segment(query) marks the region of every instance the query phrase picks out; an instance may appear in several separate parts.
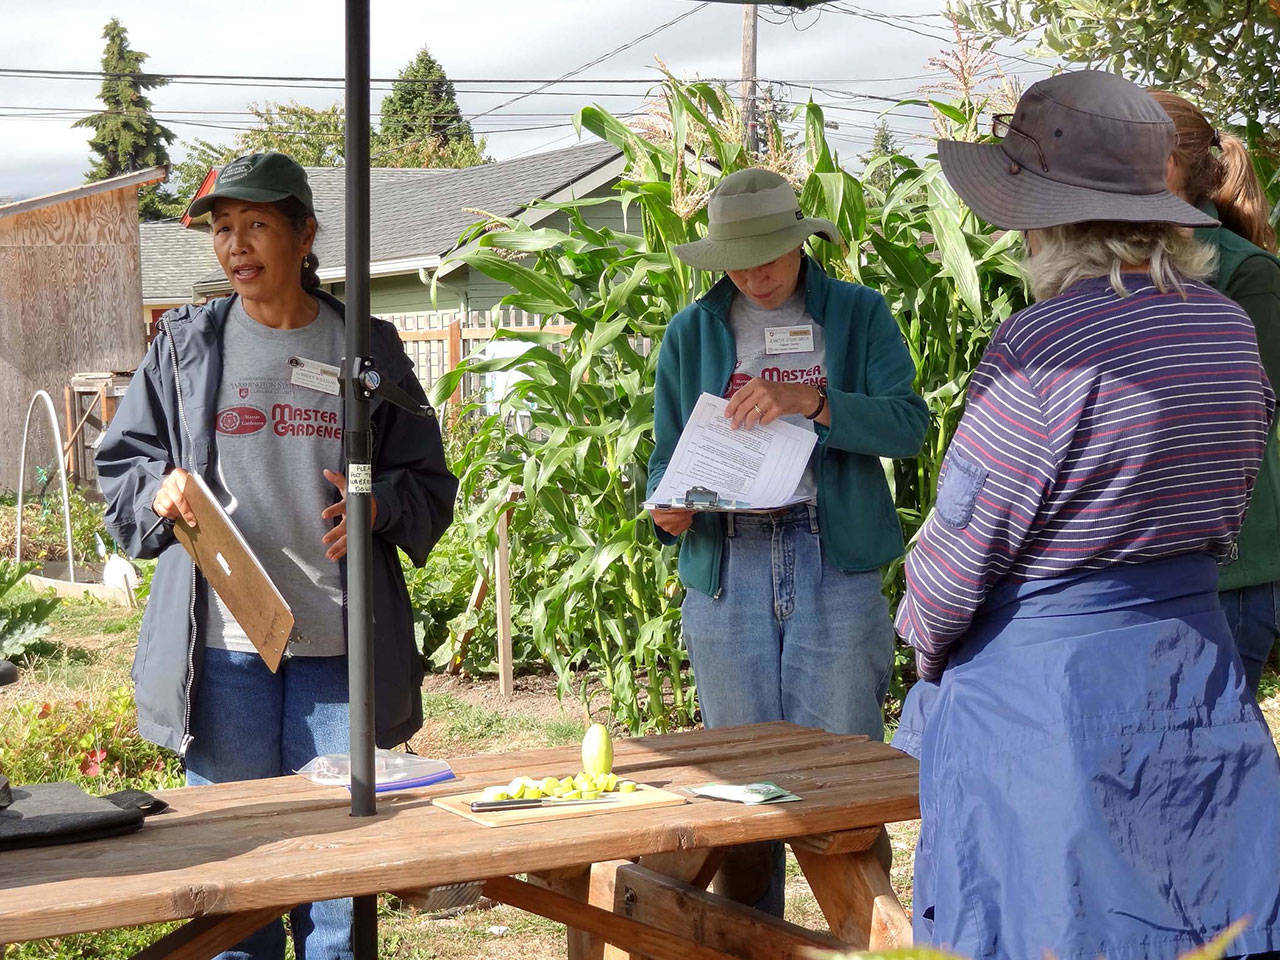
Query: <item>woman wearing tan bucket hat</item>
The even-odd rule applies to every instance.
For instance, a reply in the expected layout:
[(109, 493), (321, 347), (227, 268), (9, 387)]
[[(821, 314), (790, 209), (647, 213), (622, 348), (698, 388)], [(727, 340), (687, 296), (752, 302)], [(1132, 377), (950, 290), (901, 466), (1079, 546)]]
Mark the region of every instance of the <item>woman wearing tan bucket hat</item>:
[[(832, 280), (802, 247), (813, 233), (835, 244), (840, 238), (831, 222), (805, 217), (787, 180), (764, 169), (747, 169), (724, 178), (709, 199), (707, 238), (675, 248), (679, 258), (699, 269), (728, 273), (708, 293), (673, 318), (662, 341), (655, 382), (655, 449), (649, 463), (648, 492), (654, 491), (700, 393), (730, 397), (727, 414), (738, 428), (781, 418), (816, 431), (818, 440), (794, 505), (777, 511), (726, 513), (654, 510), (654, 520), (665, 543), (681, 538), (679, 570), (686, 592), (682, 609), (684, 638), (691, 658), (704, 722), (709, 727), (784, 719), (836, 732), (883, 738), (881, 710), (892, 665), (892, 632), (879, 569), (902, 553), (902, 535), (879, 458), (914, 456), (923, 442), (928, 409), (912, 387), (915, 366), (881, 295), (863, 286)], [(783, 904), (783, 846), (766, 844), (737, 851), (726, 860), (717, 890), (781, 916)]]
[(897, 614), (896, 630), (915, 648), (921, 681), (909, 693), (895, 744), (921, 759), (921, 823), (913, 893), (915, 937), (975, 957), (1174, 958), (1242, 921), (1228, 952), (1257, 955), (1280, 947), (1280, 759), (1247, 682), (1216, 593), (1218, 564), (1232, 556), (1275, 409), (1249, 319), (1240, 308), (1202, 281), (1212, 270), (1213, 254), (1182, 229), (1216, 222), (1164, 188), (1174, 126), (1154, 99), (1117, 75), (1087, 71), (1060, 75), (1033, 85), (1000, 125), (1001, 143), (939, 143), (943, 172), (962, 198), (987, 222), (1027, 234), (1026, 269), (1037, 303), (1000, 324), (970, 384), (967, 406), (943, 465), (936, 504), (906, 562), (907, 592)]

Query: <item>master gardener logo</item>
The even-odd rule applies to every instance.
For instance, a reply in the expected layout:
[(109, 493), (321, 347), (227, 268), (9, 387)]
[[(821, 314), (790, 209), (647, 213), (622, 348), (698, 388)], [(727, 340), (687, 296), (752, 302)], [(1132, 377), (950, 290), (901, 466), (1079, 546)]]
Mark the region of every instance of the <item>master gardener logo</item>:
[(233, 406), (220, 411), (216, 418), (216, 429), (218, 433), (231, 436), (253, 434), (265, 427), (267, 423), (267, 417), (263, 411), (251, 406)]
[(252, 165), (251, 158), (240, 158), (226, 165), (219, 176), (220, 183), (227, 183), (242, 177), (248, 172)]

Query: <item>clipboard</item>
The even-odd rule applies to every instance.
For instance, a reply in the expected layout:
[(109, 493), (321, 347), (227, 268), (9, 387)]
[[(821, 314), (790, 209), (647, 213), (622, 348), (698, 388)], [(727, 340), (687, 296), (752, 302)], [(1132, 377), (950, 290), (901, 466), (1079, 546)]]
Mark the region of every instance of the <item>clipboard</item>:
[(183, 494), (197, 520), (195, 529), (181, 519), (174, 522), (173, 532), (211, 586), (243, 629), (271, 671), (277, 671), (294, 624), (294, 616), (289, 606), (232, 520), (201, 476), (192, 472)]
[(723, 498), (719, 496), (718, 492), (701, 486), (690, 487), (683, 497), (677, 497), (668, 502), (646, 500), (642, 505), (646, 509), (677, 509), (707, 512), (730, 512), (751, 511), (751, 504), (745, 501)]

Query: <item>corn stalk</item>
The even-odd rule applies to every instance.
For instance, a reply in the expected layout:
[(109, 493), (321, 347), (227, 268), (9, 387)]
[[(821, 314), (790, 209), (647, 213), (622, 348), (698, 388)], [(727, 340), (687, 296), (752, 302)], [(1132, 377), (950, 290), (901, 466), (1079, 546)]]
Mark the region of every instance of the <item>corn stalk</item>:
[[(835, 275), (882, 291), (901, 326), (918, 368), (917, 386), (929, 403), (934, 418), (922, 456), (885, 465), (908, 537), (931, 507), (943, 452), (960, 415), (966, 384), (994, 326), (1025, 302), (1009, 235), (998, 236), (966, 212), (933, 163), (886, 157), (894, 177), (881, 192), (844, 170), (825, 137), (822, 111), (813, 103), (806, 106), (803, 155), (790, 151), (779, 129), (769, 130), (763, 158), (744, 154), (733, 100), (715, 85), (667, 80), (662, 86), (660, 121), (636, 131), (598, 106), (586, 107), (576, 117), (580, 127), (619, 146), (628, 163), (617, 192), (636, 232), (594, 227), (585, 218), (592, 199), (551, 205), (567, 219), (568, 230), (534, 229), (517, 220), (489, 220), (472, 228), (457, 256), (471, 267), (515, 289), (503, 302), (575, 327), (570, 335), (510, 330), (495, 335), (528, 343), (522, 355), (498, 359), (470, 358), (434, 386), (434, 399), (442, 403), (467, 373), (520, 371), (495, 416), (476, 405), (452, 414), (477, 418), (460, 470), (466, 533), (493, 550), (497, 512), (516, 484), (526, 493), (512, 512), (513, 588), (539, 654), (558, 672), (562, 693), (593, 677), (608, 689), (615, 718), (639, 732), (691, 721), (696, 704), (679, 635), (679, 599), (673, 549), (661, 547), (641, 506), (652, 442), (652, 381), (666, 322), (717, 279), (679, 262), (672, 248), (706, 234), (705, 198), (720, 177), (750, 165), (766, 165), (793, 177), (806, 213), (835, 221), (848, 246), (814, 240), (810, 251)], [(530, 416), (534, 429), (524, 436), (504, 429), (509, 414)], [(886, 588), (895, 604), (901, 590), (898, 564), (886, 571)], [(973, 118), (942, 103), (943, 114), (968, 125)]]

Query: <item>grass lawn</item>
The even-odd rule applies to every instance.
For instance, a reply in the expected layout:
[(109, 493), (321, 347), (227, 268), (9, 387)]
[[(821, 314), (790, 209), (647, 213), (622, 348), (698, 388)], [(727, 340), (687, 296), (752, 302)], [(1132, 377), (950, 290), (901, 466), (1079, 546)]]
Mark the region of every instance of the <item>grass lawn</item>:
[[(418, 753), (442, 757), (577, 743), (586, 723), (576, 704), (558, 702), (550, 678), (518, 677), (515, 696), (508, 702), (498, 695), (496, 682), (430, 676), (424, 691), (425, 727), (412, 741)], [(119, 689), (127, 686), (140, 614), (87, 600), (62, 602), (51, 621), (58, 651), (23, 670), (19, 683), (0, 689), (0, 730), (9, 733), (33, 705), (79, 704), (87, 710), (107, 709)], [(381, 898), (380, 956), (408, 960), (467, 960), (535, 960), (564, 957), (564, 927), (512, 908), (484, 903), (453, 917), (428, 919), (390, 897)], [(83, 958), (124, 959), (173, 925), (35, 942), (9, 948), (4, 960), (70, 960)], [(907, 823), (890, 826), (894, 855), (892, 883), (909, 910), (911, 901), (911, 865), (919, 824)], [(789, 855), (787, 877), (787, 919), (815, 929), (826, 929), (822, 917), (794, 860)], [(1264, 678), (1262, 706), (1273, 731), (1280, 731), (1280, 680), (1273, 672)]]

